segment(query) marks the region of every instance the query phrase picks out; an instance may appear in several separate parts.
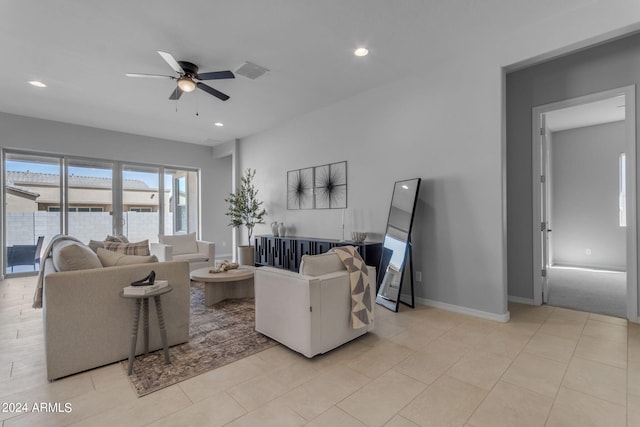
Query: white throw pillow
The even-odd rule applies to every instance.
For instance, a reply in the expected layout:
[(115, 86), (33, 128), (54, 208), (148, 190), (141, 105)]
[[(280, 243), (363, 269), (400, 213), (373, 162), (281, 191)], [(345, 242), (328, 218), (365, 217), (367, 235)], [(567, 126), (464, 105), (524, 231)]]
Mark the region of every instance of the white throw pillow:
[(173, 247), (172, 255), (189, 254), (198, 253), (198, 248), (196, 238), (196, 232), (187, 234), (179, 235), (159, 235), (159, 243), (170, 245)]
[(98, 248), (97, 255), (103, 267), (128, 265), (158, 262), (157, 256), (153, 255), (147, 256), (127, 255), (108, 250), (102, 248)]
[(302, 258), (299, 270), (300, 274), (311, 276), (318, 276), (338, 271), (346, 270), (344, 265), (336, 253), (324, 253), (326, 254), (314, 255), (303, 255)]
[(102, 265), (96, 254), (87, 246), (78, 242), (67, 240), (63, 240), (54, 244), (52, 251), (52, 258), (54, 267), (58, 271), (69, 271), (102, 268)]

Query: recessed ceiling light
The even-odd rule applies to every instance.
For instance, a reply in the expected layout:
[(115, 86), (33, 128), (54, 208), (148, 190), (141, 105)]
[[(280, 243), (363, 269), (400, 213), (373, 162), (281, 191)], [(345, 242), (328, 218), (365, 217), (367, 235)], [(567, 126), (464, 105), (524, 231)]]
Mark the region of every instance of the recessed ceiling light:
[(47, 87), (47, 85), (40, 81), (39, 81), (33, 80), (35, 81), (29, 81), (29, 85), (30, 84), (33, 86), (41, 88)]
[(355, 48), (354, 55), (360, 57), (367, 56), (369, 52), (368, 49), (364, 48), (365, 47), (361, 47), (356, 49)]
[(219, 122), (215, 122), (214, 125), (218, 127), (223, 127), (224, 125), (223, 123)]

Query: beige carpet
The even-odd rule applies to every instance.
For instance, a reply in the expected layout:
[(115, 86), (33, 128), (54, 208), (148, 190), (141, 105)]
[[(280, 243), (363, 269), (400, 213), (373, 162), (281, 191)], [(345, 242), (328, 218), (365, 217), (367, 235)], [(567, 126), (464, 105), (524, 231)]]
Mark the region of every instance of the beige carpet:
[[(192, 283), (191, 294), (190, 338), (188, 343), (170, 347), (171, 364), (165, 364), (162, 350), (136, 357), (132, 374), (129, 378), (138, 396), (142, 396), (208, 371), (214, 369), (272, 347), (276, 342), (255, 331), (254, 298), (229, 299), (216, 304), (210, 308), (204, 306), (203, 283)], [(129, 361), (125, 360), (120, 363), (126, 373)]]

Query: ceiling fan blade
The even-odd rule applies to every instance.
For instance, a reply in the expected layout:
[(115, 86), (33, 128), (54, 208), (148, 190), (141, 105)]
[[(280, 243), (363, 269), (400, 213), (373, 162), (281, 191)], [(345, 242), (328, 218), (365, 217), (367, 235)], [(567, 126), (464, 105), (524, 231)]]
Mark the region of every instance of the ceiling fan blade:
[(197, 87), (214, 96), (218, 98), (223, 101), (227, 101), (230, 97), (227, 95), (203, 83), (198, 82)]
[(131, 73), (130, 73), (129, 73), (124, 74), (128, 77), (145, 78), (149, 78), (170, 79), (175, 79), (175, 77), (171, 76), (160, 75), (152, 74)]
[(169, 64), (171, 68), (179, 74), (181, 74), (181, 75), (185, 73), (183, 69), (174, 58), (171, 54), (166, 52), (160, 51), (158, 51), (158, 54)]
[(172, 93), (169, 98), (171, 100), (178, 100), (181, 96), (183, 92), (179, 87), (176, 87), (176, 88)]
[(235, 78), (234, 74), (232, 72), (227, 70), (228, 71), (219, 71), (203, 73), (199, 73), (197, 77), (200, 80), (226, 79)]

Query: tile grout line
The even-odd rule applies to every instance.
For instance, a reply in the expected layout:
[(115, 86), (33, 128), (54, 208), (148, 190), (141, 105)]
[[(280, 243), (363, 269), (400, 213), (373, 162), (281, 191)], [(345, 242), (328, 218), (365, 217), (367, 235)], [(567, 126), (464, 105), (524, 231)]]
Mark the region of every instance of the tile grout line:
[[(471, 419), (484, 402), (494, 389), (498, 383), (502, 380), (502, 378), (511, 367), (515, 361), (523, 352), (526, 347), (537, 333), (542, 326), (547, 320), (549, 316), (538, 326), (533, 334), (529, 338), (527, 342), (513, 359), (509, 365), (500, 376), (496, 382), (478, 404), (476, 407), (466, 420), (465, 423), (473, 426), (470, 422)], [(450, 368), (441, 375), (446, 375)], [(507, 382), (508, 384), (512, 383)]]
[(560, 390), (562, 387), (567, 373), (572, 362), (579, 344), (588, 320), (588, 315), (587, 319), (584, 324), (581, 331), (577, 341), (573, 349), (571, 356), (568, 361), (567, 365), (561, 378), (559, 386), (553, 398), (553, 402), (545, 420), (545, 426), (549, 420), (549, 418), (556, 403)]

